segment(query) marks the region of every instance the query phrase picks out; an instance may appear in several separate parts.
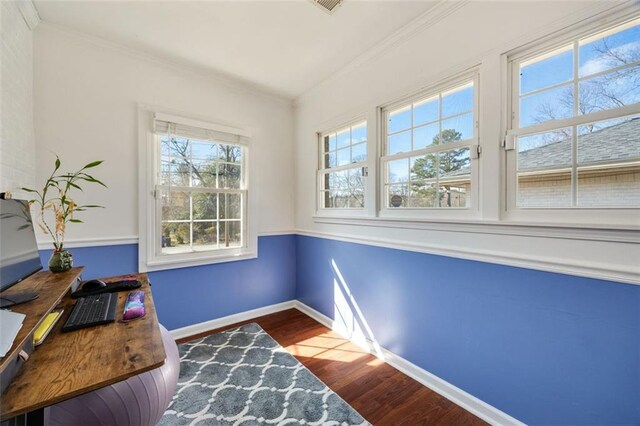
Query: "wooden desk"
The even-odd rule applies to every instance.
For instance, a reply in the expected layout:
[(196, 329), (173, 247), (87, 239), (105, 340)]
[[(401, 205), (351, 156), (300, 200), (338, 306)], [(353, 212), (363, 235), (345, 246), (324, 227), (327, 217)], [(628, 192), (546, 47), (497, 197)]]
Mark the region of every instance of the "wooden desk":
[[(119, 292), (116, 322), (65, 333), (61, 333), (60, 329), (69, 316), (75, 301), (67, 294), (61, 301), (60, 306), (66, 310), (44, 343), (36, 348), (31, 356), (0, 398), (0, 418), (3, 420), (45, 407), (93, 390), (109, 385), (163, 365), (166, 357), (147, 274), (134, 275), (142, 284), (141, 290), (145, 291), (146, 317), (126, 323), (120, 321), (128, 292)], [(25, 323), (39, 322), (43, 316), (54, 308), (55, 304), (47, 310), (28, 306), (32, 302), (14, 307), (15, 312), (36, 311), (26, 315)], [(31, 288), (21, 286), (20, 291), (38, 290), (41, 299), (47, 291), (54, 291), (47, 288), (47, 279), (41, 279)], [(75, 268), (63, 274), (80, 274), (82, 268)], [(122, 277), (109, 277), (103, 281), (115, 281)], [(49, 276), (54, 275), (47, 272), (40, 272)]]

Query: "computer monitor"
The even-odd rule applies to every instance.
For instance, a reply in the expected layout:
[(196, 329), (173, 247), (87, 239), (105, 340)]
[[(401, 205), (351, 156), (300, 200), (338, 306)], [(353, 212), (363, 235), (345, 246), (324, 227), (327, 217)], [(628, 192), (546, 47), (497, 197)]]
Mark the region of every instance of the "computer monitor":
[(0, 308), (4, 308), (29, 301), (37, 298), (37, 293), (27, 293), (13, 292), (9, 295), (4, 294), (5, 290), (15, 285), (36, 272), (42, 269), (42, 265), (38, 251), (33, 224), (28, 203), (24, 200), (10, 199), (0, 199)]

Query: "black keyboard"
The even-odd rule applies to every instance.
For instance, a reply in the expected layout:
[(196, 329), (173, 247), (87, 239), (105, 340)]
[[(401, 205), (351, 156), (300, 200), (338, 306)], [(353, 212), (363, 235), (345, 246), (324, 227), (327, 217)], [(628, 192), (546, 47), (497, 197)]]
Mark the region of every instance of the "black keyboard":
[(114, 293), (105, 293), (78, 298), (70, 315), (63, 327), (61, 331), (65, 332), (87, 327), (103, 324), (115, 321), (115, 312), (118, 299), (118, 294)]

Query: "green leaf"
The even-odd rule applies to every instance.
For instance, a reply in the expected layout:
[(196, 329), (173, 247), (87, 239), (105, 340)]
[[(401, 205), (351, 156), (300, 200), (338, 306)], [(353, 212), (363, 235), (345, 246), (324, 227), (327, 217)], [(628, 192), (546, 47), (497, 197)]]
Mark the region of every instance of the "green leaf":
[(82, 223), (84, 222), (78, 219), (71, 219), (68, 221), (75, 223)]
[(97, 183), (105, 187), (105, 188), (107, 187), (104, 183), (90, 175), (84, 174), (86, 176), (82, 178), (82, 179), (89, 182)]
[(56, 156), (55, 166), (55, 170), (56, 170), (60, 167), (61, 163), (61, 162), (58, 156)]
[(82, 191), (82, 188), (78, 185), (70, 181), (69, 180), (68, 185), (69, 185), (73, 187), (78, 189), (78, 190)]
[(37, 193), (38, 191), (24, 187), (22, 187), (21, 190), (32, 193)]
[(95, 167), (103, 163), (103, 160), (98, 160), (100, 161), (95, 161), (88, 164), (84, 166), (81, 170), (89, 168)]
[(98, 205), (84, 205), (80, 206), (80, 208), (104, 208), (104, 206)]

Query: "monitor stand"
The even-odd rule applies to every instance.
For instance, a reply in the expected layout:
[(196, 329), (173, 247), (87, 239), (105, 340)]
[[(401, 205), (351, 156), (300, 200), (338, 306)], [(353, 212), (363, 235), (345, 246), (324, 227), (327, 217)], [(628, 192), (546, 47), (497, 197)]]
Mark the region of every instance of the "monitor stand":
[(39, 294), (35, 293), (18, 293), (16, 294), (12, 294), (9, 296), (0, 296), (0, 309), (8, 308), (8, 307), (28, 302), (37, 298)]

